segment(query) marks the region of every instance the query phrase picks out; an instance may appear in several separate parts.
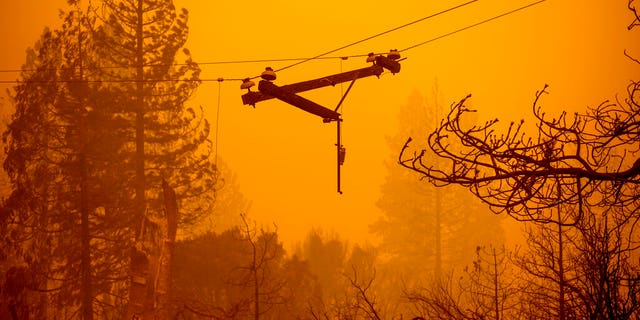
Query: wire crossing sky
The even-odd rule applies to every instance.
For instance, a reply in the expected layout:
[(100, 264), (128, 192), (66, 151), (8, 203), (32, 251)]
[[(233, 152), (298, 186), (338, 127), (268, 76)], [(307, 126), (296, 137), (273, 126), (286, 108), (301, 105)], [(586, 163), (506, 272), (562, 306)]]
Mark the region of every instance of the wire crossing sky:
[[(564, 111), (579, 112), (625, 92), (629, 79), (636, 79), (640, 69), (623, 52), (638, 58), (640, 50), (637, 34), (626, 30), (632, 19), (625, 5), (597, 0), (586, 0), (581, 2), (525, 0), (479, 0), (433, 18), (425, 18), (438, 12), (464, 4), (470, 0), (450, 0), (434, 1), (411, 0), (382, 4), (364, 0), (291, 1), (287, 0), (233, 2), (174, 0), (176, 7), (188, 9), (189, 36), (186, 46), (202, 69), (200, 86), (187, 103), (194, 107), (201, 106), (212, 125), (211, 140), (218, 131), (217, 151), (219, 167), (228, 167), (237, 183), (236, 189), (251, 201), (248, 213), (265, 226), (277, 222), (283, 243), (294, 246), (312, 226), (340, 234), (352, 242), (376, 241), (367, 230), (382, 212), (377, 205), (389, 166), (396, 164), (398, 149), (389, 144), (389, 137), (402, 134), (407, 122), (419, 120), (415, 115), (402, 114), (404, 106), (419, 103), (429, 109), (438, 90), (437, 102), (445, 107), (471, 93), (470, 103), (481, 121), (498, 117), (507, 123), (524, 119), (530, 114), (533, 94), (547, 82), (550, 86), (543, 102), (548, 114)], [(385, 72), (379, 79), (372, 77), (357, 82), (344, 102), (343, 142), (348, 151), (342, 174), (343, 196), (335, 193), (335, 127), (318, 124), (318, 119), (279, 101), (266, 101), (253, 108), (242, 104), (239, 80), (259, 73), (269, 64), (274, 70), (296, 64), (278, 75), (277, 83), (294, 83), (363, 67), (369, 51), (385, 55), (390, 48), (403, 50), (402, 71), (394, 75)], [(34, 1), (0, 1), (0, 36), (3, 40), (0, 80), (5, 92), (0, 103), (7, 117), (13, 110), (10, 87), (19, 82), (22, 69), (3, 66), (21, 66), (25, 60), (25, 49), (38, 41), (44, 27), (56, 28), (61, 24), (57, 9), (67, 7), (66, 0)], [(304, 93), (305, 98), (332, 109), (342, 96), (341, 87), (329, 87)], [(147, 79), (146, 81), (183, 81), (187, 79)], [(391, 30), (421, 19), (426, 19), (397, 30)], [(340, 48), (358, 41), (362, 43), (344, 49)], [(363, 40), (382, 32), (388, 33), (368, 40)], [(128, 66), (96, 66), (113, 69)], [(102, 80), (96, 75), (88, 81)]]
[[(213, 61), (197, 63), (201, 65), (239, 64), (275, 62), (298, 61), (294, 63), (274, 70), (276, 72), (285, 70), (310, 61), (321, 59), (344, 59), (359, 57), (366, 57), (368, 53), (362, 54), (328, 57), (325, 56), (330, 54), (393, 32), (413, 25), (418, 23), (455, 10), (471, 4), (480, 0), (472, 0), (446, 9), (376, 34), (353, 42), (310, 58), (288, 58), (266, 59), (259, 59), (228, 61)], [(435, 41), (454, 35), (458, 33), (515, 13), (526, 9), (546, 1), (547, 0), (539, 0), (481, 21), (429, 39), (399, 50), (399, 52), (404, 52)], [(232, 78), (228, 77), (217, 77), (193, 80), (194, 79), (147, 79), (141, 80), (133, 79), (85, 80), (82, 82), (97, 83), (105, 82), (110, 83), (154, 82), (193, 82), (191, 81), (204, 82), (241, 81), (246, 78), (236, 77)], [(102, 66), (92, 67), (91, 66), (82, 68), (88, 70), (133, 68), (136, 66)], [(32, 72), (36, 69), (6, 69), (0, 71), (2, 73)], [(51, 81), (28, 81), (33, 83), (52, 82), (74, 83), (81, 80), (55, 80)], [(0, 83), (6, 84), (26, 82), (19, 80), (0, 80)], [(77, 68), (43, 68), (42, 71), (78, 69)], [(145, 67), (159, 66), (161, 65), (145, 65)], [(184, 64), (178, 63), (171, 65), (179, 66)], [(253, 79), (260, 77), (260, 75), (250, 77)]]

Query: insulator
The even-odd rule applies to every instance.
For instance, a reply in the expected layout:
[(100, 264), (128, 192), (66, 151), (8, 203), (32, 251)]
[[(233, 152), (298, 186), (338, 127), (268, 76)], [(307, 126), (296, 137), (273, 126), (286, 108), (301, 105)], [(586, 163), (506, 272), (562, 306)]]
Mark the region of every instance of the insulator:
[(368, 54), (366, 62), (370, 63), (375, 62), (375, 57), (376, 55), (372, 52)]
[(267, 67), (266, 66), (265, 71), (262, 72), (261, 77), (263, 79), (268, 81), (272, 81), (276, 79), (276, 74), (272, 68), (271, 67)]
[(242, 83), (240, 88), (243, 89), (249, 89), (254, 86), (255, 86), (255, 84), (254, 82), (249, 79), (251, 78), (245, 78)]
[(396, 49), (391, 49), (387, 56), (389, 59), (394, 60), (398, 60), (400, 58), (400, 54), (398, 50)]

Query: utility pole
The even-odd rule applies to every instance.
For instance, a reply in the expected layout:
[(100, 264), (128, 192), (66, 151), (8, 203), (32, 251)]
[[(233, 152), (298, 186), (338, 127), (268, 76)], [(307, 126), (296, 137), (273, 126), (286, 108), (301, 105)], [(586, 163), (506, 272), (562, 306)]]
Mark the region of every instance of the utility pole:
[[(321, 118), (324, 123), (337, 122), (337, 140), (336, 144), (337, 154), (337, 192), (342, 194), (340, 168), (343, 164), (346, 154), (346, 150), (341, 141), (341, 115), (337, 112), (356, 80), (364, 77), (375, 76), (379, 77), (385, 69), (394, 74), (400, 72), (400, 55), (397, 50), (391, 50), (387, 56), (370, 54), (366, 62), (372, 62), (371, 66), (359, 69), (292, 84), (281, 86), (272, 83), (276, 78), (275, 72), (268, 66), (261, 76), (262, 80), (258, 84), (258, 93), (250, 90), (255, 84), (249, 77), (244, 80), (240, 88), (249, 90), (242, 97), (243, 105), (254, 105), (258, 102), (276, 98), (291, 105)], [(334, 85), (350, 81), (350, 86), (344, 94), (335, 109), (329, 109), (299, 95), (297, 93)]]

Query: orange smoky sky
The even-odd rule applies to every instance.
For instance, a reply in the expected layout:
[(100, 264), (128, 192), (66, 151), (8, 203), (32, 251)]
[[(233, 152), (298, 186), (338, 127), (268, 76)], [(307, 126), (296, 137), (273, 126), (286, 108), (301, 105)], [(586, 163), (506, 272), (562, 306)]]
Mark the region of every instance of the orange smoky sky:
[[(548, 83), (550, 93), (541, 103), (548, 112), (578, 111), (623, 94), (627, 84), (640, 73), (640, 67), (624, 56), (623, 51), (640, 57), (638, 35), (626, 29), (632, 20), (625, 1), (569, 1), (547, 0), (514, 13), (403, 52), (402, 69), (399, 74), (359, 79), (343, 103), (343, 143), (347, 149), (346, 163), (342, 168), (342, 195), (336, 193), (335, 124), (323, 124), (321, 119), (275, 99), (258, 103), (255, 108), (242, 105), (240, 81), (204, 81), (190, 103), (195, 106), (202, 105), (218, 137), (217, 148), (219, 157), (237, 176), (240, 190), (251, 203), (249, 216), (266, 225), (277, 224), (280, 236), (288, 245), (302, 240), (310, 228), (317, 227), (339, 234), (352, 242), (375, 241), (368, 232), (369, 225), (382, 214), (375, 205), (387, 172), (385, 164), (394, 162), (399, 150), (389, 149), (386, 138), (398, 132), (398, 111), (416, 89), (427, 97), (436, 81), (447, 105), (471, 93), (471, 103), (479, 112), (479, 118), (499, 118), (504, 122), (529, 117), (535, 92)], [(188, 10), (190, 31), (187, 45), (196, 61), (202, 63), (202, 79), (233, 79), (256, 76), (268, 65), (276, 69), (290, 65), (293, 61), (227, 64), (207, 64), (211, 62), (312, 57), (459, 4), (465, 1), (406, 1), (386, 2), (329, 0), (321, 1), (211, 1), (177, 0), (175, 4)], [(526, 5), (535, 1), (479, 0), (469, 5), (328, 55), (338, 57), (388, 51), (393, 48), (401, 50)], [(24, 63), (26, 48), (35, 42), (44, 27), (58, 24), (58, 8), (65, 8), (65, 1), (4, 1), (0, 6), (3, 49), (0, 55), (0, 69), (17, 69)], [(313, 60), (279, 72), (275, 83), (281, 85), (307, 80), (367, 66), (364, 58)], [(314, 101), (333, 110), (347, 85), (339, 85), (303, 94)], [(16, 73), (3, 73), (1, 81), (17, 79)]]

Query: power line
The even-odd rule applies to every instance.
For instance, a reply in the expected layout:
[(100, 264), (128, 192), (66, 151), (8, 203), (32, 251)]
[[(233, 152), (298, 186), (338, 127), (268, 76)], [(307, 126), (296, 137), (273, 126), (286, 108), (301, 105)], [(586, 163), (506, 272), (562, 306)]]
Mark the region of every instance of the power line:
[[(303, 63), (307, 62), (311, 60), (318, 59), (329, 54), (336, 52), (355, 45), (398, 30), (406, 27), (440, 15), (460, 8), (470, 4), (479, 1), (477, 0), (473, 0), (466, 2), (432, 14), (424, 17), (399, 26), (376, 34), (340, 47), (320, 54), (310, 58), (302, 60), (284, 67), (274, 70), (276, 72), (285, 70)], [(259, 75), (251, 78), (254, 79), (260, 77)]]
[(206, 79), (146, 79), (142, 80), (132, 79), (127, 79), (93, 80), (24, 80), (0, 80), (0, 84), (31, 83), (39, 83), (43, 84), (52, 83), (136, 83), (141, 82), (146, 83), (169, 82), (213, 82), (236, 81), (242, 81), (244, 78), (208, 78)]
[[(83, 80), (83, 82), (93, 82), (97, 83), (104, 82), (119, 82), (123, 83), (136, 82), (156, 82), (171, 81), (184, 82), (199, 81), (204, 82), (241, 81), (245, 78), (231, 78), (217, 77), (219, 78), (192, 80), (153, 79), (141, 80), (130, 79), (120, 80), (116, 79), (110, 80)], [(207, 62), (195, 62), (199, 65), (243, 64), (252, 63), (295, 61), (309, 60), (311, 58), (303, 57), (297, 58), (260, 59), (242, 60), (213, 61)], [(57, 68), (35, 68), (13, 69), (0, 69), (0, 73), (36, 72), (37, 71), (57, 71), (78, 70), (80, 67), (61, 67)], [(0, 80), (0, 84), (8, 84), (28, 82), (34, 83), (57, 82), (65, 82), (69, 83), (78, 82), (81, 80), (60, 80), (42, 81), (34, 80), (30, 81), (14, 80)], [(347, 60), (351, 58), (367, 57), (367, 54), (355, 54), (353, 55), (322, 57), (315, 59), (336, 60)], [(133, 68), (136, 66), (102, 66), (88, 67), (84, 66), (83, 70), (121, 69)], [(150, 64), (144, 65), (144, 67), (175, 66), (189, 65), (186, 63), (175, 63), (173, 64)]]
[[(276, 70), (274, 71), (281, 71), (312, 60), (321, 59), (340, 59), (344, 60), (355, 57), (365, 57), (369, 54), (361, 54), (331, 57), (323, 57), (326, 55), (374, 38), (394, 31), (444, 13), (461, 7), (479, 0), (473, 0), (450, 8), (392, 29), (377, 34), (310, 58), (263, 59), (208, 62), (198, 64), (212, 64), (253, 63), (283, 61), (299, 61), (295, 63)], [(148, 82), (191, 82), (195, 81), (206, 82), (241, 81), (245, 78), (221, 78), (201, 79), (194, 80), (190, 79), (150, 79), (138, 80), (134, 79), (92, 80), (52, 80), (48, 81), (42, 80), (28, 80), (24, 81), (16, 80), (0, 80), (0, 84), (27, 83), (50, 83), (54, 82), (75, 83), (79, 82), (94, 83), (125, 83)], [(515, 13), (546, 1), (547, 0), (539, 0), (481, 21), (427, 40), (407, 47), (399, 51), (404, 52), (429, 43), (458, 33), (481, 25), (489, 22)], [(0, 72), (10, 72), (13, 70), (0, 70)], [(117, 67), (94, 67), (97, 68), (119, 68)], [(258, 78), (260, 76), (256, 76), (250, 79)], [(53, 70), (63, 70), (61, 68)]]
[[(201, 62), (193, 62), (198, 65), (213, 65), (236, 64), (263, 63), (268, 62), (277, 62), (298, 61), (311, 59), (307, 57), (294, 57), (292, 58), (258, 59), (236, 60), (215, 61)], [(15, 73), (24, 72), (47, 71), (57, 71), (76, 70), (80, 67), (59, 67), (57, 68), (32, 68), (10, 69), (0, 69), (0, 73)], [(83, 69), (86, 70), (121, 69), (131, 69), (137, 67), (134, 65), (125, 65), (121, 66), (84, 66)], [(345, 60), (349, 58), (360, 57), (365, 57), (367, 54), (356, 54), (356, 55), (322, 57), (316, 59), (335, 60)], [(142, 67), (159, 67), (180, 66), (189, 65), (193, 63), (173, 63), (171, 64), (146, 64)]]
[[(342, 56), (338, 56), (324, 57), (327, 55), (355, 45), (375, 38), (398, 30), (457, 9), (478, 1), (480, 0), (471, 0), (466, 2), (432, 14), (391, 29), (379, 33), (351, 43), (346, 45), (312, 57), (285, 58), (269, 59), (230, 60), (226, 61), (196, 62), (199, 65), (241, 64), (252, 63), (277, 62), (296, 61), (297, 62), (274, 71), (281, 71), (309, 61), (319, 59), (340, 59), (345, 60), (349, 58), (360, 57), (364, 57), (368, 54), (362, 54)], [(0, 69), (0, 73), (14, 73), (23, 72), (46, 71), (53, 71), (74, 70), (78, 67), (63, 67), (61, 68), (35, 68), (25, 69), (21, 68), (7, 69)], [(85, 67), (86, 70), (119, 69), (135, 68), (138, 66), (132, 65), (127, 65), (123, 66), (107, 66)], [(144, 67), (156, 67), (179, 66), (189, 65), (189, 63), (174, 63), (170, 64), (148, 64), (142, 66)], [(0, 81), (0, 83), (7, 83), (7, 81)], [(257, 78), (258, 76), (252, 78)]]
[(526, 5), (498, 15), (492, 17), (481, 21), (471, 25), (461, 28), (439, 36), (430, 39), (410, 46), (406, 48), (398, 51), (402, 52), (418, 47), (437, 40), (441, 39), (472, 28), (506, 16), (528, 8), (546, 1), (547, 0), (541, 0), (534, 2)]

